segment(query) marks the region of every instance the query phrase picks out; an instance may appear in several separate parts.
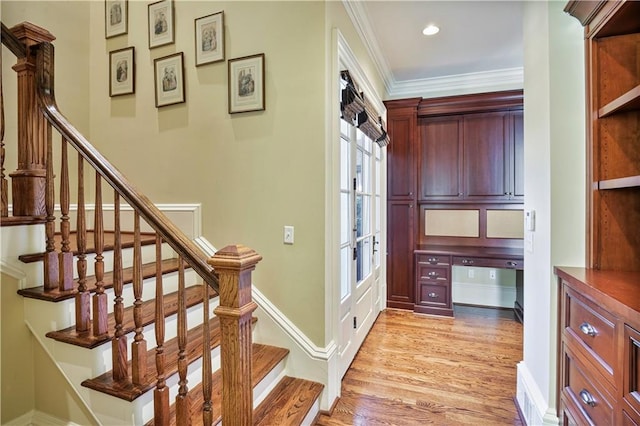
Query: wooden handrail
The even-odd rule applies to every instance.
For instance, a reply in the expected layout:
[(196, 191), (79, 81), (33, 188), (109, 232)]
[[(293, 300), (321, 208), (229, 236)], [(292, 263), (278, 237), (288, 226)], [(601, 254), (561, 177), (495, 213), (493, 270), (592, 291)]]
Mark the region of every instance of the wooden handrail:
[(25, 58), (27, 54), (27, 48), (14, 34), (4, 23), (0, 23), (1, 25), (1, 36), (2, 42), (18, 59)]
[(44, 42), (34, 47), (37, 51), (36, 57), (38, 96), (44, 116), (58, 131), (78, 152), (120, 195), (163, 239), (172, 249), (176, 251), (204, 281), (218, 292), (220, 283), (214, 271), (207, 263), (208, 257), (179, 229), (143, 194), (115, 167), (99, 152), (90, 144), (87, 140), (66, 118), (58, 109), (54, 92), (54, 46), (49, 42)]

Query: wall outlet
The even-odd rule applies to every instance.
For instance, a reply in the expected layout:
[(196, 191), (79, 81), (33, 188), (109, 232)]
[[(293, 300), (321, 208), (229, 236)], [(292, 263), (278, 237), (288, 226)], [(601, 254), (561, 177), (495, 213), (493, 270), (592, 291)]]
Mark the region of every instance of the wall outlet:
[(294, 227), (292, 226), (284, 226), (284, 231), (283, 242), (286, 244), (294, 244)]
[(496, 278), (496, 270), (492, 269), (490, 270), (489, 271), (489, 277), (491, 280), (495, 280)]
[(475, 270), (472, 268), (468, 268), (468, 278), (474, 278), (475, 274)]

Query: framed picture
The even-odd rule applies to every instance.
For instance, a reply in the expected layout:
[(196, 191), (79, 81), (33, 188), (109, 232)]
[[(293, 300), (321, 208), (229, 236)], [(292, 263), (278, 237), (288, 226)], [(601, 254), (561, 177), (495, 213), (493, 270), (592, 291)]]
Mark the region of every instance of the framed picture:
[(265, 58), (263, 53), (254, 55), (228, 60), (228, 71), (229, 79), (228, 98), (229, 112), (230, 114), (242, 112), (265, 110), (265, 96), (264, 81), (265, 71), (264, 64)]
[(135, 93), (135, 69), (134, 46), (112, 51), (109, 54), (109, 96), (111, 97)]
[(224, 60), (224, 13), (222, 11), (217, 13), (195, 19), (195, 38), (196, 66), (207, 64)]
[(148, 5), (148, 19), (149, 41), (149, 49), (164, 45), (174, 43), (174, 21), (173, 0), (163, 0)]
[(185, 102), (185, 88), (184, 75), (183, 52), (170, 55), (160, 58), (154, 60), (155, 101), (156, 107), (160, 107)]
[(105, 0), (105, 37), (106, 39), (120, 35), (127, 34), (128, 26), (128, 0)]

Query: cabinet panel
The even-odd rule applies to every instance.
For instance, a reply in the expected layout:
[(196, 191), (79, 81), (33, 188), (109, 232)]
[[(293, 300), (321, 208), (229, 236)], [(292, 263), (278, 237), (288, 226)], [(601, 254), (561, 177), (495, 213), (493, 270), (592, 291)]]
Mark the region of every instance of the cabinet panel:
[(414, 293), (413, 265), (414, 235), (414, 214), (415, 208), (412, 203), (404, 202), (390, 201), (388, 205), (388, 239), (387, 298), (389, 307), (404, 309), (413, 309), (415, 300)]
[(512, 154), (511, 152), (512, 161), (511, 164), (513, 168), (511, 173), (512, 179), (512, 183), (511, 181), (513, 198), (524, 199), (524, 147), (523, 124), (523, 111), (513, 111), (512, 116), (513, 142)]
[(404, 198), (405, 199), (411, 199), (415, 197), (416, 173), (416, 158), (414, 137), (417, 119), (414, 114), (405, 114), (401, 115), (390, 115), (388, 122), (388, 133), (392, 141), (387, 147), (388, 187), (388, 197), (392, 199)]
[(463, 196), (462, 177), (462, 118), (457, 116), (443, 118), (423, 119), (420, 123), (421, 132), (419, 181), (420, 185), (420, 200), (434, 200), (459, 199)]
[(623, 370), (624, 374), (623, 396), (626, 402), (640, 413), (640, 332), (626, 324), (625, 326), (624, 364)]
[(498, 112), (499, 113), (476, 114), (464, 116), (464, 150), (463, 159), (465, 174), (464, 183), (466, 197), (471, 198), (500, 199), (508, 198), (508, 144), (509, 136), (508, 113)]

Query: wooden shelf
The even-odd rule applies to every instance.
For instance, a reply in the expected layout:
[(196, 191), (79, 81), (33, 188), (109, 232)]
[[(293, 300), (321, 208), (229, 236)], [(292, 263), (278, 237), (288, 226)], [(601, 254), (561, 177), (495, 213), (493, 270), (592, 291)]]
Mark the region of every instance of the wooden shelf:
[(604, 180), (598, 182), (598, 189), (603, 190), (619, 189), (624, 188), (640, 187), (640, 175), (621, 178)]
[(598, 114), (599, 118), (603, 118), (619, 112), (623, 112), (635, 110), (640, 110), (640, 84), (629, 91), (605, 105), (605, 106), (599, 109)]

